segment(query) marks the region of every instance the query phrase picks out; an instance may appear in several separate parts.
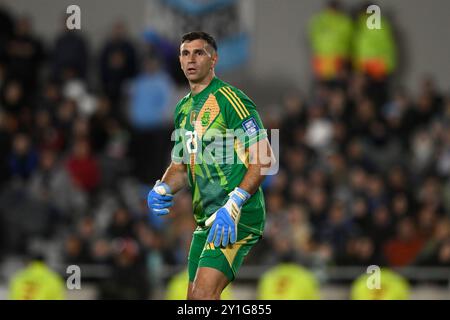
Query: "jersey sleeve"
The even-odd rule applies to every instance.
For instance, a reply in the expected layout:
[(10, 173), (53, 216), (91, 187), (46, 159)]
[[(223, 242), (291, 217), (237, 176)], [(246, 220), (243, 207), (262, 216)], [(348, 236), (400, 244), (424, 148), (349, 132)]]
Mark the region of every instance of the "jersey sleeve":
[(267, 137), (267, 133), (260, 118), (253, 101), (241, 91), (230, 87), (222, 87), (216, 92), (216, 97), (223, 113), (228, 127), (228, 129), (233, 129), (237, 138), (241, 141), (245, 148), (247, 148), (257, 142)]

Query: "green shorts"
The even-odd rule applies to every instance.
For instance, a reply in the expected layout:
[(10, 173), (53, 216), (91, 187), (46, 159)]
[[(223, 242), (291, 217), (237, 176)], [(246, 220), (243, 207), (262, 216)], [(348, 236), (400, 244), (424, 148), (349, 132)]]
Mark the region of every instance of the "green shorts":
[(206, 242), (209, 231), (209, 229), (202, 229), (198, 228), (194, 231), (190, 249), (188, 261), (189, 281), (193, 282), (195, 278), (198, 267), (208, 267), (216, 269), (224, 273), (231, 283), (234, 279), (237, 272), (242, 264), (245, 257), (253, 246), (258, 242), (261, 237), (259, 234), (254, 233), (244, 230), (238, 230), (237, 239), (236, 243), (223, 247), (215, 248), (213, 243), (208, 243)]

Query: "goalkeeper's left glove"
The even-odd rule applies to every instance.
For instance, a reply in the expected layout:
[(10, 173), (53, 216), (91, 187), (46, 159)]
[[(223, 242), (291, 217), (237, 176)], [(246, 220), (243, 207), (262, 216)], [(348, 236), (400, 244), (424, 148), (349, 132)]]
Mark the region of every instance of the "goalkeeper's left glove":
[(224, 248), (230, 243), (231, 244), (236, 243), (237, 231), (237, 227), (240, 217), (242, 207), (244, 204), (251, 196), (248, 192), (240, 188), (236, 187), (229, 195), (229, 198), (225, 205), (218, 210), (206, 220), (205, 225), (207, 226), (211, 226), (208, 237), (208, 243), (214, 242), (215, 247), (219, 247), (221, 243)]

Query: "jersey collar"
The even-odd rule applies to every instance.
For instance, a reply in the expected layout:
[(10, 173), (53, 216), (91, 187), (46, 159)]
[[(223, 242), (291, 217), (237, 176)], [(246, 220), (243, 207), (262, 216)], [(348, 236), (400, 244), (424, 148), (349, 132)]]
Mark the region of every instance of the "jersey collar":
[(201, 91), (195, 95), (192, 95), (192, 92), (189, 93), (189, 97), (193, 98), (195, 102), (196, 101), (197, 101), (206, 95), (208, 95), (211, 91), (212, 86), (213, 88), (214, 83), (218, 81), (218, 77), (214, 76), (208, 86), (206, 87)]

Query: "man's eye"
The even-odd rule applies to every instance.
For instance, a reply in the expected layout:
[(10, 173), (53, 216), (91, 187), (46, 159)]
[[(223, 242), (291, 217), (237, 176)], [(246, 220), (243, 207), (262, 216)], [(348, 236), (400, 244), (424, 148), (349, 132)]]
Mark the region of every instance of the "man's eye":
[(197, 51), (197, 54), (200, 55), (204, 55), (204, 52), (202, 51)]

